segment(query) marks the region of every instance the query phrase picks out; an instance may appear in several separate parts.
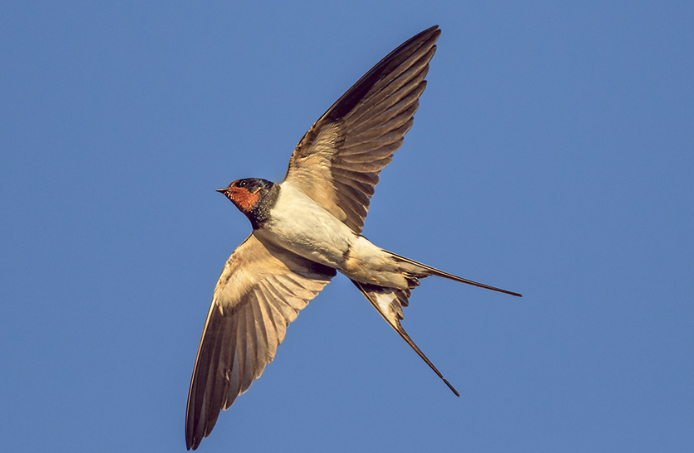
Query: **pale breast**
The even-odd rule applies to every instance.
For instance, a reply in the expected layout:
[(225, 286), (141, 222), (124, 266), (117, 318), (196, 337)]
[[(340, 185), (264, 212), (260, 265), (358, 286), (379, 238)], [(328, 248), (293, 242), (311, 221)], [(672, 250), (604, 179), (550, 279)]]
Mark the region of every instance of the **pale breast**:
[(320, 206), (289, 182), (285, 181), (280, 186), (280, 192), (276, 203), (272, 208), (268, 221), (255, 234), (262, 240), (268, 240), (301, 256), (333, 268), (340, 268), (344, 258), (351, 245), (358, 238), (351, 229)]

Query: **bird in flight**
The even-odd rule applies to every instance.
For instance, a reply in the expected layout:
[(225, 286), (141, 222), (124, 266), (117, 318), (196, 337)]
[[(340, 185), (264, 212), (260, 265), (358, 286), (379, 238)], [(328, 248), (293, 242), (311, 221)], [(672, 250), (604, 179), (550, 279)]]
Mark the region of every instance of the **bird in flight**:
[(203, 438), (210, 434), (222, 409), (226, 410), (263, 372), (266, 365), (274, 359), (278, 345), (284, 340), (287, 326), (330, 281), (338, 271), (347, 276), (377, 311), (455, 394), (460, 395), (408, 336), (400, 324), (411, 293), (424, 277), (437, 276), (516, 296), (520, 294), (461, 278), (379, 248), (361, 235), (362, 229), (380, 172), (391, 160), (413, 122), (419, 99), (426, 86), (425, 78), (441, 32), (436, 25), (414, 36), (385, 57), (334, 103), (313, 125), (299, 142), (290, 159), (285, 179), (280, 184), (257, 178), (239, 179), (220, 190), (250, 221), (253, 231), (227, 261), (214, 291), (195, 362), (188, 398), (185, 430), (187, 449), (196, 449)]

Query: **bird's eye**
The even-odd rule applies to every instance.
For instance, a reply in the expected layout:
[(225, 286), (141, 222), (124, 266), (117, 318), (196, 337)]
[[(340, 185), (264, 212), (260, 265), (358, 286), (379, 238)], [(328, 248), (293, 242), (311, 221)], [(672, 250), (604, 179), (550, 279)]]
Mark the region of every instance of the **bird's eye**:
[(247, 185), (246, 181), (242, 180), (237, 184), (240, 187), (245, 187)]

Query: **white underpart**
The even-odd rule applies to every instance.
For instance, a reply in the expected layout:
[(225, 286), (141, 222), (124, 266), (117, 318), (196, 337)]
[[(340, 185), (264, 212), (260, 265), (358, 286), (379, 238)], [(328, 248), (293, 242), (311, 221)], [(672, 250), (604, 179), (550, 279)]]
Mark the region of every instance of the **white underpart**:
[(353, 243), (349, 253), (343, 262), (340, 271), (352, 279), (365, 283), (400, 289), (408, 289), (407, 281), (402, 274), (403, 269), (399, 267), (393, 259), (391, 254), (376, 246), (360, 235), (357, 240)]
[(262, 240), (269, 240), (303, 257), (330, 267), (340, 269), (345, 255), (358, 236), (342, 222), (316, 203), (288, 181), (284, 181), (280, 186), (280, 192), (276, 203), (272, 209), (270, 219), (255, 234)]
[(260, 240), (272, 242), (305, 258), (339, 270), (350, 278), (361, 282), (402, 289), (407, 289), (407, 281), (389, 253), (371, 243), (365, 238), (356, 234), (347, 226), (286, 180), (280, 186), (280, 192), (276, 203), (272, 209), (270, 219), (254, 233)]

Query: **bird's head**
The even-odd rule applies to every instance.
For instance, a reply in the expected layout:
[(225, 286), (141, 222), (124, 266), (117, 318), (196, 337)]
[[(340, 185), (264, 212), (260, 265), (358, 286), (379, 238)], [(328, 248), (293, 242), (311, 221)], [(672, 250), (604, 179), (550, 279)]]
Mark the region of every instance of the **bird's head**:
[(216, 190), (225, 195), (240, 211), (248, 216), (259, 209), (265, 196), (269, 193), (274, 185), (274, 183), (263, 179), (255, 178), (248, 178), (234, 181), (225, 188)]

